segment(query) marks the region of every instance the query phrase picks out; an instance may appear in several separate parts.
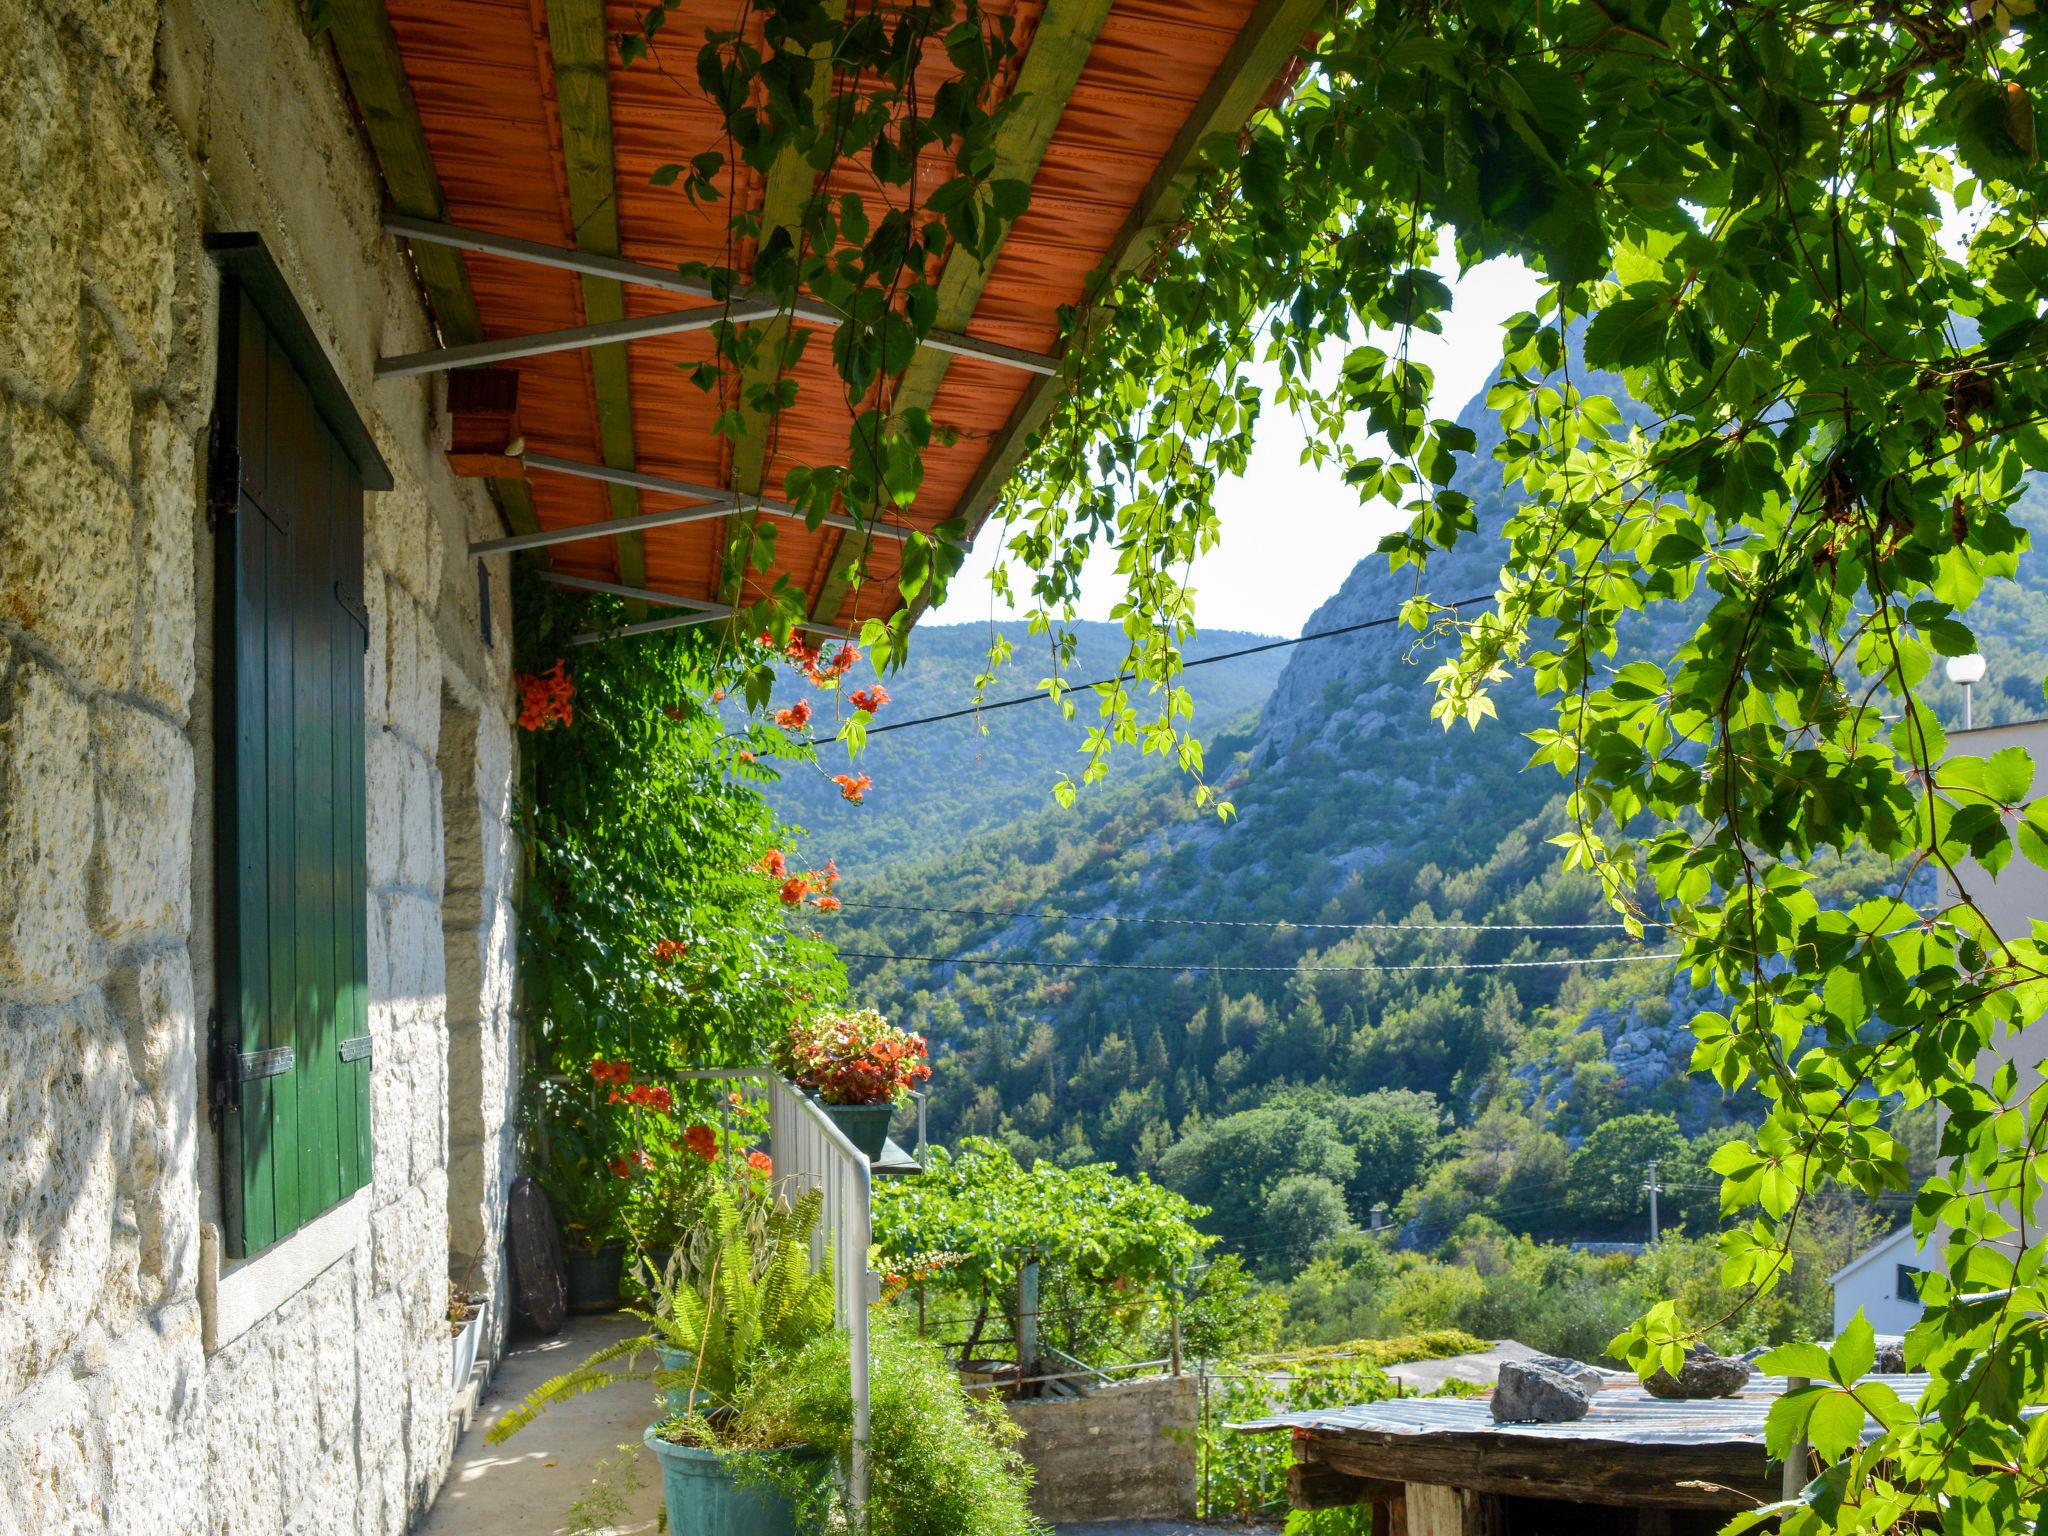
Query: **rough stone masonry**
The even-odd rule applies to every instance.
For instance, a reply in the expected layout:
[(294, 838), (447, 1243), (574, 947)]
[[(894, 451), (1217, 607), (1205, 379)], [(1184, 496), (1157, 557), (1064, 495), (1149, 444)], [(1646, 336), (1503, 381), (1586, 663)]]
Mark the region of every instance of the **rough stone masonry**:
[[(374, 383), (374, 358), (433, 344), (410, 272), (378, 227), (382, 192), (324, 41), (306, 36), (290, 0), (0, 0), (0, 1232), (0, 1533), (343, 1532), (376, 1536), (402, 1531), (435, 1494), (450, 1446), (448, 1271), (481, 1254), (472, 1284), (495, 1288), (517, 1062), (511, 1025), (514, 762), (502, 569), (496, 573), (500, 639), (484, 645), (465, 542), (503, 529), (478, 486), (451, 478), (435, 445), (431, 395), (419, 382)], [(397, 478), (395, 490), (367, 497), (367, 750), (373, 1181), (338, 1253), (218, 1276), (219, 1172), (205, 1105), (202, 1025), (214, 997), (211, 545), (202, 490), (219, 286), (202, 238), (228, 229), (262, 234)]]

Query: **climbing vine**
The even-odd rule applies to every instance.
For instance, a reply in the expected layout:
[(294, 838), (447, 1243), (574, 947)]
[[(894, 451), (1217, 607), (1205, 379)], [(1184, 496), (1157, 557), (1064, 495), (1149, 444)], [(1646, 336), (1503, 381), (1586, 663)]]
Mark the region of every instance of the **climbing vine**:
[[(1457, 641), (1436, 677), (1438, 719), (1479, 726), (1501, 687), (1533, 686), (1558, 702), (1536, 754), (1570, 785), (1566, 864), (1593, 872), (1629, 919), (1669, 924), (1693, 975), (1732, 1001), (1698, 1022), (1697, 1069), (1772, 1106), (1754, 1141), (1723, 1150), (1726, 1281), (1754, 1296), (1778, 1284), (1809, 1196), (1829, 1184), (1899, 1189), (1906, 1165), (1881, 1106), (1942, 1104), (1944, 1170), (1919, 1190), (1913, 1225), (1942, 1256), (1906, 1354), (1932, 1381), (1916, 1406), (1855, 1385), (1860, 1346), (1829, 1354), (1825, 1383), (1773, 1418), (1775, 1446), (1804, 1431), (1828, 1462), (1783, 1517), (1796, 1530), (2023, 1530), (2043, 1518), (2048, 1352), (2037, 1205), (2048, 1090), (2015, 1070), (1973, 1067), (2048, 1007), (2048, 959), (2034, 933), (1997, 932), (1978, 905), (1986, 873), (2019, 858), (2048, 868), (2048, 817), (2024, 754), (1952, 751), (1919, 689), (1934, 659), (1974, 649), (1968, 611), (1986, 584), (2012, 579), (2025, 540), (2008, 513), (2030, 473), (2048, 469), (2047, 254), (2036, 105), (2047, 82), (2033, 0), (1853, 5), (1843, 0), (1394, 0), (1341, 7), (1287, 95), (1211, 154), (1173, 232), (1141, 272), (1094, 286), (1066, 319), (1067, 394), (1000, 502), (1006, 589), (1049, 631), (1073, 616), (1088, 549), (1111, 544), (1127, 587), (1128, 681), (1103, 691), (1085, 779), (1119, 743), (1167, 753), (1199, 775), (1178, 654), (1193, 626), (1188, 564), (1217, 542), (1216, 482), (1241, 470), (1264, 411), (1293, 411), (1317, 462), (1409, 520), (1386, 550), (1417, 576), (1409, 621)], [(730, 201), (734, 168), (866, 166), (877, 195), (812, 193), (791, 224), (733, 210), (733, 250), (759, 243), (745, 277), (790, 323), (725, 327), (699, 383), (722, 396), (721, 433), (758, 455), (796, 392), (800, 296), (839, 313), (830, 351), (850, 423), (842, 459), (790, 467), (783, 491), (816, 522), (830, 510), (869, 525), (915, 503), (933, 421), (891, 394), (938, 311), (936, 272), (956, 245), (985, 252), (1026, 201), (992, 154), (1012, 50), (1004, 24), (968, 4), (843, 9), (824, 0), (760, 0), (732, 32), (695, 41), (698, 82), (723, 114), (728, 148), (664, 172), (691, 198)], [(1535, 271), (1542, 298), (1506, 327), (1492, 406), (1506, 434), (1493, 457), (1516, 496), (1491, 609), (1452, 615), (1428, 599), (1432, 559), (1474, 533), (1474, 433), (1430, 414), (1431, 374), (1408, 354), (1414, 332), (1439, 330), (1452, 297), (1444, 272), (1503, 256)], [(1806, 889), (1814, 854), (1859, 848), (1944, 877), (1950, 905), (1923, 913), (1894, 898), (1828, 911)], [(885, 665), (960, 558), (958, 524), (907, 540), (897, 614), (862, 637)], [(725, 632), (750, 699), (765, 701), (765, 662), (740, 650), (760, 623), (785, 639), (801, 598), (783, 583)], [(1670, 1362), (1709, 1320), (1660, 1306), (1618, 1342), (1643, 1369)], [(1686, 639), (1650, 660), (1614, 660), (1631, 614), (1682, 609)], [(767, 569), (773, 529), (744, 519), (728, 570)], [(659, 60), (666, 3), (620, 41), (626, 58)], [(738, 291), (738, 255), (712, 276)], [(917, 169), (948, 167), (928, 194)]]

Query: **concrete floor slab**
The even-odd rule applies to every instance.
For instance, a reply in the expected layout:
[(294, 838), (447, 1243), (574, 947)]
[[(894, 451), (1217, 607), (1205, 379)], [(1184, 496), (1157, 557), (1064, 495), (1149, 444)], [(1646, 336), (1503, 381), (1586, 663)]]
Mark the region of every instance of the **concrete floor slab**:
[(598, 1464), (627, 1446), (636, 1447), (627, 1463), (637, 1475), (639, 1487), (618, 1486), (622, 1504), (599, 1529), (611, 1536), (644, 1536), (657, 1530), (661, 1496), (658, 1466), (639, 1442), (655, 1411), (655, 1390), (647, 1383), (627, 1383), (600, 1390), (546, 1412), (502, 1446), (487, 1445), (485, 1428), (544, 1381), (572, 1369), (593, 1351), (632, 1332), (635, 1320), (616, 1315), (570, 1319), (554, 1338), (521, 1340), (507, 1353), (460, 1442), (440, 1494), (418, 1531), (418, 1536), (562, 1536), (573, 1527), (571, 1507), (591, 1489)]

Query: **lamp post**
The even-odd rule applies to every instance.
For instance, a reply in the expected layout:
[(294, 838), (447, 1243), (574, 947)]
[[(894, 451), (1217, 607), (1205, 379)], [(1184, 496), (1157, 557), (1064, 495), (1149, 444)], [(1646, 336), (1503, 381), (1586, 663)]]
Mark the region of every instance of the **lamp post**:
[(1986, 674), (1986, 660), (1981, 654), (1972, 654), (1948, 658), (1945, 664), (1945, 673), (1948, 681), (1961, 687), (1963, 697), (1963, 729), (1973, 729), (1973, 688)]

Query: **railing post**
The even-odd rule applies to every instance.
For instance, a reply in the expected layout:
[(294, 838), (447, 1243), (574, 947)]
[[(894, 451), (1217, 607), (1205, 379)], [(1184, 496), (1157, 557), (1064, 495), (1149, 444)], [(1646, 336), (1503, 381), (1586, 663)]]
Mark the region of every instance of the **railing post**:
[(1016, 1345), (1017, 1357), (1016, 1385), (1020, 1394), (1027, 1374), (1032, 1368), (1039, 1352), (1038, 1328), (1039, 1316), (1039, 1268), (1037, 1260), (1026, 1260), (1020, 1267), (1018, 1276)]

